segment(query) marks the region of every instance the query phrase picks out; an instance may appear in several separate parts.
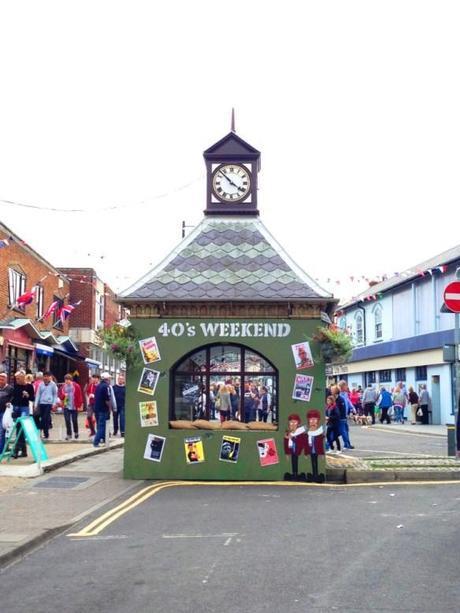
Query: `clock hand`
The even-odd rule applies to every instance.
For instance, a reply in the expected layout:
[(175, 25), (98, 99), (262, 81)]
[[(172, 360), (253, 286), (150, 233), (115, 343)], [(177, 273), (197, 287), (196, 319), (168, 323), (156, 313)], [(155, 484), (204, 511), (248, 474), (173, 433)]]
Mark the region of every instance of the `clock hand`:
[(222, 172), (220, 172), (220, 175), (226, 178), (229, 183), (238, 189), (240, 189), (240, 187), (233, 182), (229, 177)]

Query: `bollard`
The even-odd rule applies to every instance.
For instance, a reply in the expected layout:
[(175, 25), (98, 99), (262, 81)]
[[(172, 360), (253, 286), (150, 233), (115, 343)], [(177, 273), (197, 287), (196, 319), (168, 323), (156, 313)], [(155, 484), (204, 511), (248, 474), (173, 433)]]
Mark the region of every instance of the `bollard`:
[(447, 428), (447, 444), (448, 450), (447, 452), (448, 456), (456, 456), (456, 424), (446, 424)]

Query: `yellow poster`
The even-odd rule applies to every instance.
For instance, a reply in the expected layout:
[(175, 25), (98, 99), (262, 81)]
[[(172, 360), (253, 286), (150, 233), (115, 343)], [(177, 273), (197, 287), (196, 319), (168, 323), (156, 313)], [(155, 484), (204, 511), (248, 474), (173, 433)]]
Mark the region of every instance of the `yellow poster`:
[(203, 443), (200, 437), (190, 437), (184, 439), (184, 445), (185, 453), (187, 464), (193, 464), (205, 461)]

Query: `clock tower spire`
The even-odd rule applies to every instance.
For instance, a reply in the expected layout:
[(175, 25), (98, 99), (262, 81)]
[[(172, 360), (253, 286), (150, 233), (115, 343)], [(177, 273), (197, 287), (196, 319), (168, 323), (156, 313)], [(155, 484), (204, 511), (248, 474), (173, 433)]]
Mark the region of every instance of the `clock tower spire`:
[(259, 216), (257, 205), (257, 176), (260, 169), (260, 152), (236, 135), (235, 128), (235, 117), (234, 108), (232, 108), (231, 125), (231, 132), (209, 148), (203, 153), (207, 170), (207, 203), (205, 211), (205, 215), (232, 215)]

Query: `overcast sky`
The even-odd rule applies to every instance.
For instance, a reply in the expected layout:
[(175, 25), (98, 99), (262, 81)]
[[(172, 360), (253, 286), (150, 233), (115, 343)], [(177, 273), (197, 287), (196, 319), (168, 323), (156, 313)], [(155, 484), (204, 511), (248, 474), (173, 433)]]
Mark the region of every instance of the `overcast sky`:
[[(91, 266), (116, 290), (124, 289), (164, 258), (181, 239), (181, 223), (198, 224), (205, 206), (205, 168), (201, 152), (229, 132), (231, 108), (236, 107), (236, 133), (262, 152), (259, 203), (262, 221), (305, 271), (340, 298), (365, 289), (364, 284), (345, 284), (349, 277), (370, 276), (402, 271), (459, 243), (460, 93), (460, 3), (456, 1), (300, 1), (234, 0), (228, 3), (205, 1), (44, 1), (0, 1), (0, 199), (41, 207), (41, 211), (0, 202), (0, 219), (56, 266)], [(76, 214), (65, 209), (85, 209)]]

